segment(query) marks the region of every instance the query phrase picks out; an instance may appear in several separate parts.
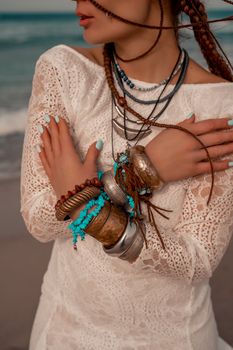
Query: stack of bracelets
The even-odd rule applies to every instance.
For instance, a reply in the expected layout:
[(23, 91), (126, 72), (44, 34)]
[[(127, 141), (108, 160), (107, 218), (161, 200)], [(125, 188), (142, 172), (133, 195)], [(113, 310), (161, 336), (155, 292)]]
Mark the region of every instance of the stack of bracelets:
[(84, 209), (80, 211), (79, 216), (67, 227), (72, 230), (74, 250), (77, 250), (77, 244), (78, 236), (81, 236), (81, 240), (85, 239), (85, 234), (89, 234), (97, 240), (102, 243), (104, 252), (113, 257), (117, 257), (130, 262), (134, 262), (141, 252), (145, 238), (143, 219), (144, 217), (141, 212), (140, 205), (141, 200), (147, 202), (152, 195), (153, 190), (160, 189), (164, 184), (146, 154), (143, 146), (138, 145), (127, 149), (124, 153), (119, 153), (113, 169), (104, 172), (98, 171), (98, 178), (91, 179), (86, 180), (84, 184), (76, 185), (74, 191), (68, 191), (67, 195), (63, 195), (57, 202), (55, 206), (56, 216), (57, 220), (61, 221), (70, 220), (69, 214), (76, 209), (86, 203)]

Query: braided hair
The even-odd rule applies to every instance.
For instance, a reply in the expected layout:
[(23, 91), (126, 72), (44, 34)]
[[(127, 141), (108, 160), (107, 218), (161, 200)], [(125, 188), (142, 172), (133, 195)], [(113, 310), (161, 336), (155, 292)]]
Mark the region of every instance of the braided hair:
[(171, 6), (172, 14), (175, 20), (176, 27), (178, 22), (178, 17), (181, 13), (185, 13), (190, 19), (193, 29), (195, 38), (198, 43), (202, 53), (208, 65), (210, 72), (225, 79), (229, 81), (233, 81), (233, 75), (230, 68), (231, 64), (211, 30), (208, 22), (208, 18), (204, 4), (199, 0), (171, 0)]

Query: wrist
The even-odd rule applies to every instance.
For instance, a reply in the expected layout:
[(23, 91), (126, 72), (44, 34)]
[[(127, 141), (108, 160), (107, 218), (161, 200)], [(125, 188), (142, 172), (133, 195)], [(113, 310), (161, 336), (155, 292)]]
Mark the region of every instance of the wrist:
[(159, 178), (163, 183), (165, 186), (166, 182), (160, 174), (160, 172), (158, 170), (158, 165), (160, 161), (156, 155), (155, 151), (150, 146), (146, 145), (144, 148), (144, 151), (149, 160), (156, 171), (157, 174)]
[(86, 204), (82, 204), (82, 205), (75, 209), (71, 212), (70, 212), (69, 216), (71, 220), (72, 219), (73, 221), (77, 219), (81, 211), (84, 209), (85, 205)]

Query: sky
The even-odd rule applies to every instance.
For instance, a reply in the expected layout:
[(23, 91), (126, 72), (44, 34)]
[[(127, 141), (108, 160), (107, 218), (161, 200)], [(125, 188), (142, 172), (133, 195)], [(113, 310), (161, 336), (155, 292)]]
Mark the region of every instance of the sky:
[[(40, 12), (45, 11), (49, 11), (54, 12), (61, 11), (72, 12), (75, 7), (75, 3), (70, 0), (0, 0), (0, 12), (11, 12), (40, 11)], [(225, 4), (220, 0), (206, 0), (205, 2), (209, 8), (232, 8), (232, 6)]]

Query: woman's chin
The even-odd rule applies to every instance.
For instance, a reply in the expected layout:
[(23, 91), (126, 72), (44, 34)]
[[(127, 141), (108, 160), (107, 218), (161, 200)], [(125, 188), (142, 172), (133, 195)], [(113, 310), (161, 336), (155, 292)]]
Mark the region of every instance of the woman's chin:
[(83, 40), (84, 38), (85, 42), (91, 45), (103, 45), (105, 43), (113, 41), (108, 38), (102, 36), (98, 36), (94, 34), (96, 33), (91, 33), (87, 31), (84, 31), (83, 36)]

